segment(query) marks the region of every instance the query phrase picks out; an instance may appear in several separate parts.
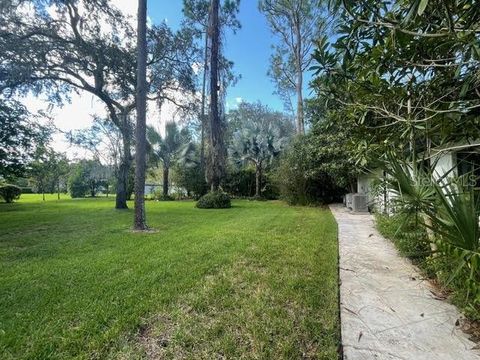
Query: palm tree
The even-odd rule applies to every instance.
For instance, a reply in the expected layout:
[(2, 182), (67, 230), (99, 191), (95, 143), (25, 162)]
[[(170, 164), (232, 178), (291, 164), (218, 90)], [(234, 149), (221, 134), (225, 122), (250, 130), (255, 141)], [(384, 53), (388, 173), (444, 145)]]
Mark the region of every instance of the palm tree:
[[(286, 119), (280, 115), (282, 114), (268, 112), (268, 109), (258, 104), (245, 104), (236, 111), (243, 112), (244, 116), (238, 129), (234, 131), (230, 150), (233, 158), (240, 162), (247, 162), (255, 165), (256, 183), (255, 197), (261, 197), (261, 186), (263, 173), (265, 169), (280, 152), (289, 141), (292, 129), (281, 122)], [(251, 117), (252, 112), (248, 111), (251, 109), (256, 110), (257, 117)]]
[(187, 158), (193, 150), (190, 140), (188, 130), (184, 129), (179, 129), (177, 123), (173, 122), (167, 122), (165, 126), (165, 136), (163, 137), (158, 133), (154, 127), (148, 126), (147, 129), (147, 137), (149, 145), (149, 151), (150, 161), (154, 163), (162, 162), (163, 167), (163, 196), (164, 198), (168, 196), (169, 188), (169, 172), (172, 165), (178, 160)]

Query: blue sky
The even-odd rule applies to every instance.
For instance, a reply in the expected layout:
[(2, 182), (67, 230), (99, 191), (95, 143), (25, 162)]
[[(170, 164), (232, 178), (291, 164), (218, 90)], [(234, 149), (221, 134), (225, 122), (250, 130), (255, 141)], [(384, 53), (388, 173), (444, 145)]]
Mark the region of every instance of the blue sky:
[[(242, 76), (236, 86), (229, 89), (227, 95), (227, 102), (230, 106), (234, 106), (237, 98), (241, 98), (245, 101), (251, 102), (259, 100), (276, 110), (283, 110), (283, 102), (273, 93), (275, 88), (271, 80), (267, 75), (269, 64), (269, 59), (272, 51), (271, 46), (275, 40), (263, 15), (257, 9), (258, 0), (241, 0), (239, 19), (243, 27), (234, 35), (230, 32), (226, 32), (225, 54), (227, 58), (235, 63), (234, 71)], [(168, 24), (174, 29), (178, 27), (182, 19), (182, 0), (172, 1), (150, 1), (148, 12), (153, 22), (157, 23), (167, 19)]]

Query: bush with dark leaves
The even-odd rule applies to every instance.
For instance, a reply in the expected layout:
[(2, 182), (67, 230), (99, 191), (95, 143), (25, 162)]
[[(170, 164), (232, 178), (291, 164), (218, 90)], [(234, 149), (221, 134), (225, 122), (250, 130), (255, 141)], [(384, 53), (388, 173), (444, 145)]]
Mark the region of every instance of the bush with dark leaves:
[(223, 192), (217, 191), (215, 192), (211, 192), (201, 197), (198, 201), (196, 205), (197, 208), (210, 209), (216, 209), (231, 208), (231, 201), (229, 196)]
[(0, 198), (3, 198), (6, 203), (11, 203), (15, 200), (19, 198), (21, 194), (21, 190), (19, 186), (8, 184), (3, 184), (5, 185), (0, 185)]

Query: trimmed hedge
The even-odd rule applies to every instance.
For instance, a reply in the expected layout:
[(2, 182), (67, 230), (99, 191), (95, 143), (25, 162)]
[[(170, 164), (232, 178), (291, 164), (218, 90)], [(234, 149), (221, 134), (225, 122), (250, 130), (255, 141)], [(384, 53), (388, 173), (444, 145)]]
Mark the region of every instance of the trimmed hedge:
[(21, 190), (19, 186), (9, 184), (5, 184), (0, 186), (0, 197), (4, 199), (6, 203), (11, 203), (15, 200), (20, 198), (21, 192)]
[(211, 192), (201, 197), (196, 204), (196, 208), (209, 209), (216, 209), (231, 208), (231, 202), (230, 198), (227, 194), (223, 192), (218, 191), (216, 192)]

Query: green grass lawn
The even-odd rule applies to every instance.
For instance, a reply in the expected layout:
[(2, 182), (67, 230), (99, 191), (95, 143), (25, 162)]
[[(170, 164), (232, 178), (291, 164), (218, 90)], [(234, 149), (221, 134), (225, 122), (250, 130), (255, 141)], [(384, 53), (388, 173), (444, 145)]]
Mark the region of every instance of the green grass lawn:
[(336, 359), (339, 339), (336, 223), (328, 210), (318, 208), (290, 207), (280, 202), (234, 201), (231, 210), (203, 210), (194, 208), (194, 202), (147, 202), (148, 224), (156, 229), (156, 233), (131, 233), (133, 211), (115, 211), (113, 199), (56, 200), (56, 195), (49, 195), (44, 203), (38, 195), (24, 195), (18, 203), (0, 205), (0, 359), (7, 359), (110, 359), (162, 358), (213, 359), (290, 359), (305, 358)]

